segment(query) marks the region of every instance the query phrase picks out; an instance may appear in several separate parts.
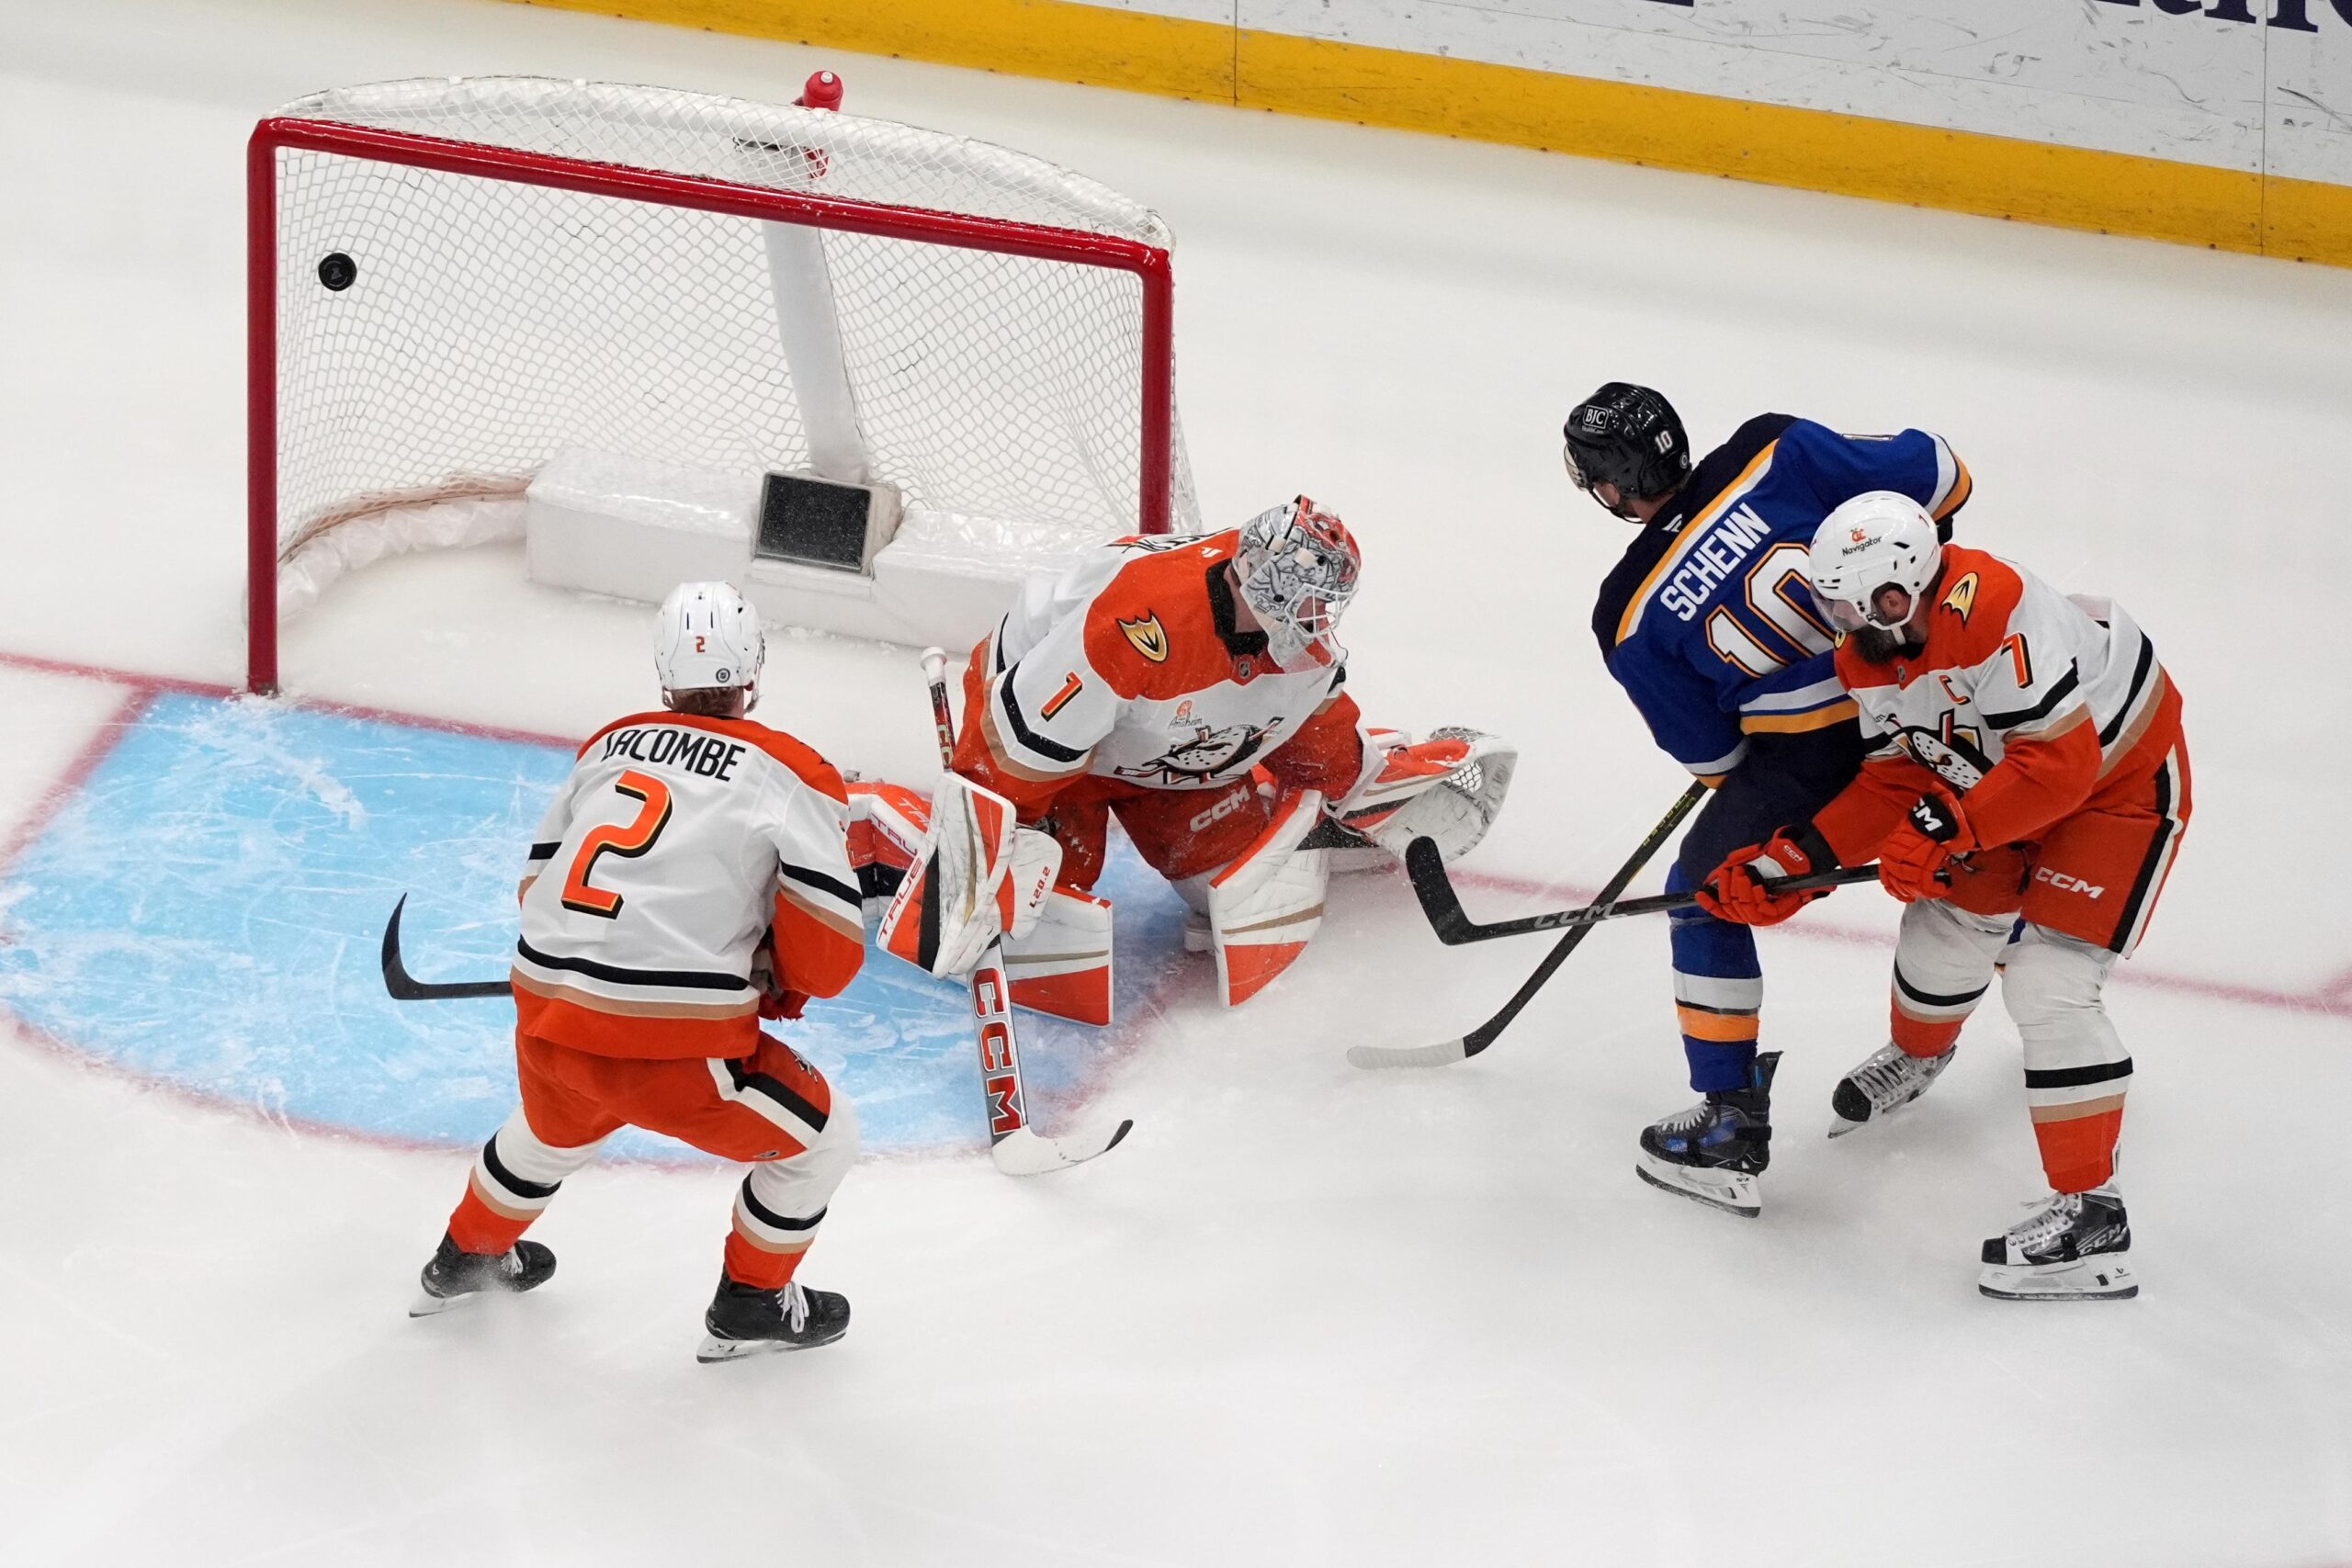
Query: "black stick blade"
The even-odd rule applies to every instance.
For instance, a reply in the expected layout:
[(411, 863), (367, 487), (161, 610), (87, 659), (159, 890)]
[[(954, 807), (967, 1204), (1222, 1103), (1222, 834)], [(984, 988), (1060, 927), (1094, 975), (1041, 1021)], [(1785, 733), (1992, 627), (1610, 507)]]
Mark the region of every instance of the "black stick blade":
[(510, 996), (512, 987), (508, 980), (443, 983), (418, 982), (406, 971), (400, 950), (400, 927), (406, 898), (403, 893), (389, 919), (381, 946), (381, 965), (386, 990), (394, 1000), (406, 1001)]
[(1419, 836), (1409, 842), (1405, 859), (1409, 880), (1425, 915), (1441, 942), (1450, 946), (1476, 940), (1475, 931), (1446, 872), (1442, 853), (1431, 839)]

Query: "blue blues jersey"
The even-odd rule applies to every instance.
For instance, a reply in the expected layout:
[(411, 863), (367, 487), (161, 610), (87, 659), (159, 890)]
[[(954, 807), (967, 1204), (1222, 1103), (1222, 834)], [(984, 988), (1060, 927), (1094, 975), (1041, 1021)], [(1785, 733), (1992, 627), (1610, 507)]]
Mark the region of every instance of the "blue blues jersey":
[(1631, 696), (1660, 747), (1702, 778), (1717, 778), (1740, 763), (1750, 733), (1812, 730), (1855, 720), (1855, 708), (1833, 672), (1831, 632), (1811, 603), (1804, 574), (1809, 543), (1826, 513), (1857, 495), (1883, 489), (1911, 496), (1942, 522), (1966, 502), (1970, 475), (1940, 437), (1915, 429), (1886, 436), (1849, 436), (1785, 414), (1752, 418), (1698, 466), (1664, 511), (1647, 524), (1602, 585), (1592, 625), (1608, 668)]

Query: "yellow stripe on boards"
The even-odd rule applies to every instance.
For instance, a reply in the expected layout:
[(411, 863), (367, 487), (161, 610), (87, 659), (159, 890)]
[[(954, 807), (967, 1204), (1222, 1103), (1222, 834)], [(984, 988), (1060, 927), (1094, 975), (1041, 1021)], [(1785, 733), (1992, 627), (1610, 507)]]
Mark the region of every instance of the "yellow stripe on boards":
[(520, 2), (801, 43), (1527, 147), (1989, 216), (2352, 266), (2352, 187), (1898, 122), (1162, 17), (1070, 0), (524, 0)]
[(1238, 52), (1239, 99), (1245, 106), (1447, 134), (1796, 187), (2250, 251), (2260, 247), (2260, 186), (2256, 175), (2029, 141), (1931, 129), (1838, 113), (1765, 105), (1651, 86), (1246, 30)]
[(2275, 256), (2352, 266), (2352, 187), (2272, 176), (2265, 180), (2263, 253)]
[(1160, 95), (1231, 103), (1233, 99), (1235, 31), (1231, 27), (1058, 0), (520, 0), (527, 4)]

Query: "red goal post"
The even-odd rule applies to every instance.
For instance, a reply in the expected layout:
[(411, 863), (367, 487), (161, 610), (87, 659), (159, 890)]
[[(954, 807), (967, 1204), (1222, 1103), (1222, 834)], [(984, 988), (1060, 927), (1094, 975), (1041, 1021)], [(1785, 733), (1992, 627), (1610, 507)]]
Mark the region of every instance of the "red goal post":
[[(287, 438), (287, 381), (302, 373), (285, 334), (282, 291), (288, 266), (281, 200), (287, 154), (303, 153), (690, 212), (1130, 275), (1139, 288), (1134, 327), (1133, 512), (1102, 531), (1159, 533), (1190, 524), (1191, 491), (1174, 403), (1171, 259), (1167, 243), (1046, 224), (978, 211), (953, 211), (725, 178), (689, 170), (654, 168), (304, 114), (282, 113), (258, 122), (248, 150), (248, 368), (249, 389), (248, 688), (261, 694), (278, 689), (279, 570), (300, 546), (322, 532), (393, 506), (467, 491), (471, 476), (363, 490), (304, 516), (288, 517), (280, 451)], [(662, 97), (778, 114), (785, 111), (666, 93)], [(532, 87), (596, 89), (594, 84), (539, 84), (532, 79), (486, 79)], [(827, 154), (804, 148), (800, 155), (821, 172)], [(500, 483), (516, 491), (527, 474), (513, 474)], [(654, 89), (615, 88), (620, 94), (654, 94)]]

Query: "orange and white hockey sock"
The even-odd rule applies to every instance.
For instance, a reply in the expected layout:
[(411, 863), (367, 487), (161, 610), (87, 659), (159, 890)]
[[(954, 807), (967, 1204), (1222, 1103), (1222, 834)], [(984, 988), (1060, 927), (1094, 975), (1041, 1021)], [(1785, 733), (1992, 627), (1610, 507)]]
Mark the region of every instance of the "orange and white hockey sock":
[(757, 1167), (739, 1188), (731, 1231), (725, 1247), (725, 1270), (735, 1281), (764, 1290), (780, 1290), (791, 1280), (826, 1213), (822, 1206), (805, 1217), (783, 1214), (768, 1207), (754, 1188), (760, 1172), (769, 1167)]
[(855, 1159), (862, 1141), (854, 1107), (847, 1096), (836, 1089), (827, 1121), (812, 1144), (790, 1157), (756, 1163), (739, 1188), (724, 1258), (727, 1275), (738, 1282), (767, 1290), (781, 1290), (793, 1277), (825, 1215), (831, 1198)]
[(2023, 1041), (2027, 1096), (2046, 1174), (2053, 1189), (2062, 1192), (2086, 1191), (2109, 1180), (2133, 1064), (2103, 1009), (2100, 991), (2115, 954), (2079, 940), (2030, 925), (2006, 959), (2003, 997)]
[(2033, 1107), (2034, 1129), (2047, 1179), (2054, 1190), (2083, 1193), (2111, 1180), (2122, 1115), (2122, 1093), (2116, 1092), (2110, 1106), (2085, 1113), (2069, 1107)]
[(1941, 900), (1910, 904), (1903, 917), (1890, 987), (1890, 1039), (1903, 1051), (1913, 1057), (1938, 1057), (1953, 1048), (1966, 1021), (1989, 991), (1997, 959), (2014, 921), (2008, 915), (1981, 916)]
[(594, 1158), (598, 1145), (558, 1149), (537, 1139), (519, 1108), (482, 1148), (469, 1174), (468, 1189), (449, 1219), (448, 1234), (460, 1248), (469, 1253), (502, 1254), (508, 1250), (553, 1200), (563, 1179)]

